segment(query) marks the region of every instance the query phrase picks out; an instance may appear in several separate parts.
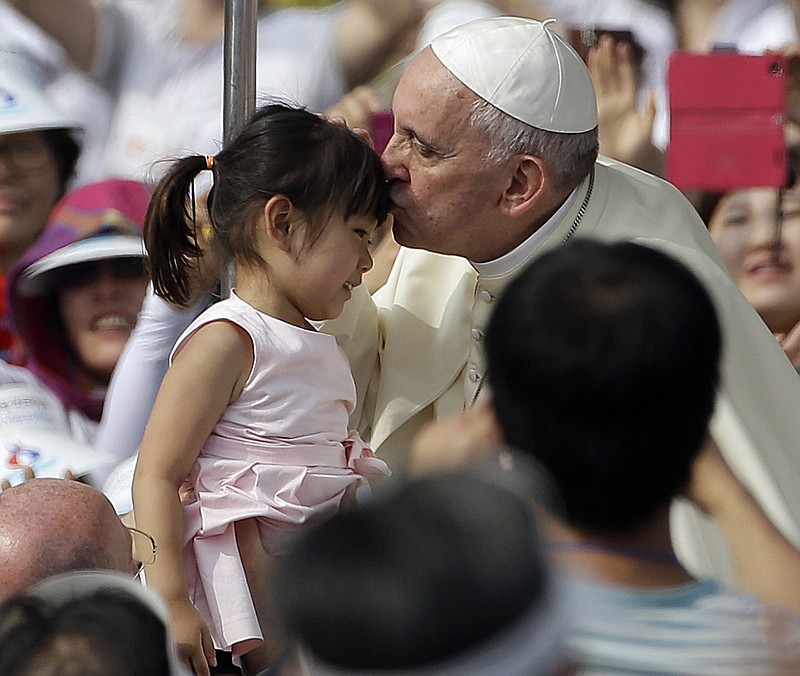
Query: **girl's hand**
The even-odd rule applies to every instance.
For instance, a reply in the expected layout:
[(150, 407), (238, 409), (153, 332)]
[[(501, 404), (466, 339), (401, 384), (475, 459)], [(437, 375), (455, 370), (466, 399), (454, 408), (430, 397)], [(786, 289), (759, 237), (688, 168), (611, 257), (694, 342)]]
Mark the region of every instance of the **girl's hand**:
[(187, 598), (169, 603), (170, 623), (170, 630), (179, 656), (187, 668), (191, 669), (198, 676), (210, 676), (209, 665), (216, 666), (216, 658), (213, 643), (207, 625), (194, 606)]
[(370, 115), (381, 108), (381, 104), (376, 92), (370, 86), (362, 85), (353, 89), (342, 97), (339, 101), (325, 110), (324, 117), (328, 120), (342, 124), (350, 129), (364, 129), (371, 131)]

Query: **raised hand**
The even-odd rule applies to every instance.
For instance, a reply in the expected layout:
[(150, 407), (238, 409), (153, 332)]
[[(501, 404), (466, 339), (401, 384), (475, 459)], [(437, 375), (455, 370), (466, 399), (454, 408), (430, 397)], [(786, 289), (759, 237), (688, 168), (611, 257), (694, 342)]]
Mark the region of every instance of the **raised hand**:
[(639, 77), (633, 59), (630, 45), (623, 42), (618, 43), (610, 36), (604, 34), (590, 51), (587, 62), (594, 83), (598, 105), (600, 153), (657, 174), (663, 173), (661, 153), (652, 143), (651, 139), (656, 112), (655, 93), (650, 92), (644, 109), (640, 111), (637, 106)]

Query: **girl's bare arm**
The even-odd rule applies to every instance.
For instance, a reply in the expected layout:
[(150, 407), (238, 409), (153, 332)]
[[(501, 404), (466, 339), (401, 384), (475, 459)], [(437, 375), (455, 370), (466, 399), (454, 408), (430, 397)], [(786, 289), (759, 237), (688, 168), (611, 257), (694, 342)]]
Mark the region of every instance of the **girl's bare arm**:
[(226, 407), (239, 395), (252, 367), (253, 355), (250, 341), (241, 329), (228, 322), (214, 322), (200, 328), (185, 344), (175, 358), (162, 384), (143, 438), (134, 479), (134, 513), (137, 526), (154, 536), (158, 546), (157, 561), (146, 570), (148, 584), (157, 590), (169, 607), (173, 635), (183, 659), (199, 674), (208, 674), (208, 662), (213, 663), (214, 653), (208, 629), (189, 601), (187, 582), (182, 560), (183, 518), (178, 491), (203, 446)]

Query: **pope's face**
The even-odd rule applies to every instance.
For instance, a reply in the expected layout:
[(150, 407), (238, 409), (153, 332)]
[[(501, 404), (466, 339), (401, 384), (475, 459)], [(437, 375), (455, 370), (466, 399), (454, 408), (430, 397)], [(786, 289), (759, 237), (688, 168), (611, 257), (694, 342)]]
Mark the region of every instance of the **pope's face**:
[(489, 260), (503, 253), (500, 234), (492, 227), (496, 220), (496, 209), (503, 190), (506, 174), (504, 165), (486, 161), (489, 143), (484, 133), (472, 127), (469, 120), (470, 110), (477, 97), (450, 73), (428, 47), (412, 60), (397, 87), (393, 100), (394, 133), (382, 155), (384, 166), (391, 185), (390, 193), (394, 218), (393, 232), (396, 240), (405, 246), (465, 257), (478, 262)]

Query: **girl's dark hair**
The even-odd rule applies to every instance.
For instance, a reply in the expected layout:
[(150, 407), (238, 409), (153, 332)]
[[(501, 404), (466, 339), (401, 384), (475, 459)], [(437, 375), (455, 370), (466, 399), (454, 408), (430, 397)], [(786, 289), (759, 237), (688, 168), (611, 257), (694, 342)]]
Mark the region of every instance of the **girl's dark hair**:
[(80, 147), (68, 130), (64, 129), (50, 129), (42, 132), (47, 143), (54, 157), (59, 175), (60, 186), (59, 197), (64, 195), (69, 181), (73, 177), (80, 152)]
[[(272, 195), (283, 195), (308, 218), (309, 227), (306, 242), (311, 245), (320, 234), (328, 217), (338, 212), (346, 219), (356, 215), (369, 215), (381, 223), (389, 213), (388, 188), (379, 157), (366, 141), (345, 127), (330, 122), (306, 110), (279, 104), (271, 104), (258, 109), (244, 127), (213, 160), (214, 184), (208, 196), (208, 208), (213, 228), (213, 241), (222, 257), (255, 265), (267, 265), (257, 250), (255, 228), (258, 214)], [(147, 213), (144, 227), (149, 266), (156, 294), (182, 307), (191, 303), (190, 268), (202, 254), (197, 239), (192, 192), (193, 180), (208, 166), (205, 156), (195, 155), (177, 160), (157, 187)]]

